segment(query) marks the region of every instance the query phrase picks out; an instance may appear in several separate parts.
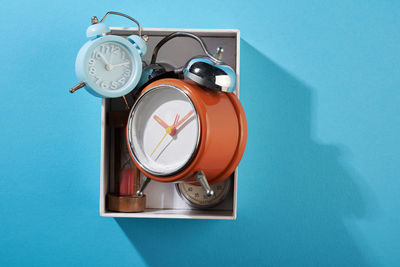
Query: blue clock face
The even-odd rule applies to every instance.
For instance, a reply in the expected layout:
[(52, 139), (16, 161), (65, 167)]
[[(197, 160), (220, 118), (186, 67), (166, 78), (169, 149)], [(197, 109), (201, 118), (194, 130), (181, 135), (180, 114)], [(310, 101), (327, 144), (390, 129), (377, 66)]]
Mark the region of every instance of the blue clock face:
[(110, 41), (102, 43), (94, 48), (87, 62), (87, 67), (90, 80), (98, 86), (105, 90), (109, 90), (111, 91), (120, 89), (130, 81), (134, 71), (134, 61), (131, 57), (131, 55), (125, 47), (119, 43)]

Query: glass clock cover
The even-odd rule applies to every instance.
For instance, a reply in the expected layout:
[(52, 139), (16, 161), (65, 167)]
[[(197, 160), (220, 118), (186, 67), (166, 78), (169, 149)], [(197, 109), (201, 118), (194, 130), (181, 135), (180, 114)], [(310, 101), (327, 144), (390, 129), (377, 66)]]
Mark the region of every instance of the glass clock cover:
[(172, 175), (182, 169), (185, 165), (189, 163), (197, 148), (200, 134), (199, 120), (193, 104), (189, 97), (180, 89), (171, 85), (160, 85), (152, 88), (141, 95), (133, 107), (129, 116), (127, 134), (130, 150), (137, 163), (145, 170), (153, 175), (164, 176)]

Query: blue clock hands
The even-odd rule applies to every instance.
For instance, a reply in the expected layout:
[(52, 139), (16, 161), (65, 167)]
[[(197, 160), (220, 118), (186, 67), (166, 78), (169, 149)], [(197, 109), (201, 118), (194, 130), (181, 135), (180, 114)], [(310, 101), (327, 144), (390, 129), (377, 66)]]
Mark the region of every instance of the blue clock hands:
[(110, 63), (110, 70), (114, 69), (112, 68), (123, 66), (128, 65), (131, 63), (129, 62), (123, 62), (123, 63), (112, 65)]
[[(126, 66), (130, 65), (130, 63), (129, 61), (125, 61), (121, 63), (117, 64), (112, 64), (112, 58), (115, 53), (113, 52), (110, 53), (110, 56), (108, 61), (106, 57), (105, 57), (103, 53), (99, 52), (97, 52), (97, 54), (102, 60), (106, 65), (105, 64), (105, 69), (108, 71), (112, 71), (115, 67)], [(119, 51), (118, 49), (117, 51)]]

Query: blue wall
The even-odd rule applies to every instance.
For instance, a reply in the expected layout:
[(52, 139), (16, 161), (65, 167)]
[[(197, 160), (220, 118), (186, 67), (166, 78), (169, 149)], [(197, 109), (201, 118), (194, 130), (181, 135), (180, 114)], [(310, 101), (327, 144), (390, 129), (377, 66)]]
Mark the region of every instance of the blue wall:
[[(73, 265), (164, 266), (202, 266), (209, 262), (220, 266), (258, 264), (277, 266), (395, 266), (400, 264), (400, 170), (400, 109), (400, 3), (396, 1), (208, 1), (139, 1), (85, 1), (15, 1), (2, 2), (0, 50), (1, 97), (0, 104), (0, 265), (69, 266)], [(248, 117), (249, 135), (247, 148), (239, 170), (238, 221), (158, 220), (101, 218), (98, 212), (100, 155), (100, 100), (84, 92), (71, 96), (67, 90), (75, 83), (74, 62), (77, 51), (86, 40), (84, 33), (92, 15), (102, 16), (108, 10), (123, 11), (139, 19), (145, 27), (236, 28), (241, 30), (241, 98)], [(126, 20), (109, 17), (112, 26), (127, 26)]]

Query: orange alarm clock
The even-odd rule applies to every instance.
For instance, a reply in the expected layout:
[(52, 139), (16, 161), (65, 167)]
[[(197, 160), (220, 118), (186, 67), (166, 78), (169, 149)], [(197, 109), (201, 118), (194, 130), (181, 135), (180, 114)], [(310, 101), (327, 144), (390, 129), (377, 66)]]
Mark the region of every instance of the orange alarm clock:
[(140, 171), (147, 177), (162, 182), (199, 182), (210, 196), (214, 195), (209, 185), (221, 182), (232, 174), (242, 158), (245, 149), (247, 137), (247, 126), (245, 114), (242, 106), (235, 94), (214, 90), (199, 86), (193, 82), (167, 78), (153, 82), (144, 88), (131, 110), (128, 119), (126, 131), (127, 143), (131, 158)]

